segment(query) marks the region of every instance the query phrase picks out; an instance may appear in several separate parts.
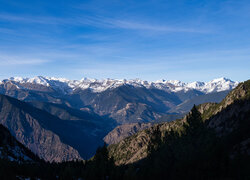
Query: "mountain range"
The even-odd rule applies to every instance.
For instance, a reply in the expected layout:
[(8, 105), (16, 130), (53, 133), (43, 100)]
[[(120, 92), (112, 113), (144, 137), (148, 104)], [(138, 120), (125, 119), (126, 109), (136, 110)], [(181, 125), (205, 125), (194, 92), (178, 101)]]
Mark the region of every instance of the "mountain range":
[(156, 123), (173, 120), (184, 116), (191, 108), (193, 104), (197, 104), (208, 102), (219, 102), (226, 96), (229, 91), (236, 87), (238, 83), (225, 78), (216, 79), (206, 83), (202, 82), (184, 83), (177, 81), (169, 81), (163, 80), (152, 82), (140, 80), (115, 80), (111, 79), (99, 80), (93, 79), (71, 80), (38, 76), (33, 78), (20, 78), (16, 77), (3, 80), (0, 83), (0, 105), (0, 114), (1, 118), (0, 123), (9, 129), (13, 136), (41, 158), (47, 161), (54, 161), (58, 162), (62, 161), (78, 159), (87, 159), (94, 155), (96, 148), (103, 143), (103, 139), (109, 144), (116, 143), (128, 136), (133, 134)]
[(171, 92), (176, 92), (185, 90), (186, 91), (191, 90), (191, 89), (200, 91), (207, 94), (207, 93), (218, 92), (222, 91), (229, 90), (237, 86), (238, 82), (234, 82), (229, 79), (225, 78), (220, 78), (207, 82), (201, 82), (197, 81), (189, 83), (184, 83), (180, 81), (176, 80), (164, 80), (164, 79), (153, 82), (137, 79), (128, 80), (124, 79), (119, 80), (117, 79), (106, 79), (100, 80), (94, 79), (84, 78), (80, 80), (70, 80), (63, 78), (37, 76), (33, 78), (11, 77), (11, 78), (0, 81), (0, 84), (5, 84), (9, 82), (13, 84), (16, 88), (23, 89), (36, 89), (35, 87), (31, 87), (28, 85), (42, 85), (44, 88), (40, 88), (44, 90), (47, 89), (44, 87), (50, 88), (68, 94), (77, 89), (83, 89), (81, 90), (89, 89), (94, 92), (102, 92), (108, 89), (114, 89), (121, 86), (128, 85), (135, 87), (144, 87), (149, 89), (152, 88), (159, 89)]
[[(238, 82), (234, 82), (226, 78), (218, 78), (206, 83), (202, 82), (183, 83), (179, 81), (168, 80), (170, 81), (163, 80), (152, 82), (145, 81), (137, 79), (133, 80), (115, 80), (111, 79), (99, 80), (85, 78), (79, 81), (77, 80), (69, 80), (62, 78), (54, 78), (38, 76), (33, 78), (25, 78), (15, 77), (3, 80), (0, 83), (0, 93), (28, 102), (35, 101), (47, 102), (61, 104), (77, 109), (92, 111), (102, 116), (107, 116), (113, 119), (119, 124), (141, 122), (150, 122), (155, 120), (166, 114), (181, 113), (185, 113), (189, 111), (191, 107), (186, 104), (209, 102), (219, 102), (226, 94), (230, 90), (237, 86)], [(197, 101), (196, 96), (203, 95)], [(218, 93), (211, 96), (210, 93)]]
[[(250, 136), (249, 132), (250, 124), (250, 80), (241, 83), (234, 89), (229, 92), (223, 100), (218, 103), (210, 102), (204, 103), (197, 106), (193, 105), (191, 111), (181, 118), (168, 122), (138, 123), (122, 124), (113, 129), (104, 139), (112, 145), (97, 148), (95, 155), (90, 160), (82, 161), (79, 152), (76, 145), (89, 143), (77, 141), (74, 145), (75, 134), (85, 137), (77, 131), (86, 129), (75, 124), (79, 129), (71, 127), (69, 121), (73, 123), (80, 121), (88, 121), (104, 126), (111, 119), (104, 119), (91, 111), (73, 109), (63, 104), (56, 104), (45, 102), (24, 102), (1, 94), (1, 116), (4, 126), (0, 125), (0, 179), (23, 179), (27, 178), (54, 179), (139, 179), (249, 179), (250, 155)], [(37, 147), (49, 153), (45, 157), (53, 156), (58, 163), (46, 162), (41, 160), (27, 148), (27, 142), (33, 142), (42, 145)], [(69, 161), (65, 157), (70, 155), (74, 161)], [(68, 162), (60, 162), (59, 155)], [(21, 137), (22, 145), (14, 136)], [(36, 128), (43, 133), (35, 132)], [(55, 149), (54, 144), (60, 148)]]

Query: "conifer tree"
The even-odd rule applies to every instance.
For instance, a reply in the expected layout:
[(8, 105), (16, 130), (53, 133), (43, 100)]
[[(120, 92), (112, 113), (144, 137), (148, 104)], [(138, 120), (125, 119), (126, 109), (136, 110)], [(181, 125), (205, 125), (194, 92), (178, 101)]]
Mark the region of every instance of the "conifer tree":
[(203, 130), (203, 124), (201, 116), (201, 113), (198, 111), (196, 106), (194, 105), (187, 117), (187, 124), (183, 126), (185, 127), (186, 133), (192, 136), (194, 136), (198, 134)]

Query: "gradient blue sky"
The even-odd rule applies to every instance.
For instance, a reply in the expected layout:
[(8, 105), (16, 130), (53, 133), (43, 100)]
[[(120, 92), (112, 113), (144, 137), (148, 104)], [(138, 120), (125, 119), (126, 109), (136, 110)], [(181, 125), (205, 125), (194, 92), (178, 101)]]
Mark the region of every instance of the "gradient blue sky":
[(0, 0), (0, 79), (16, 76), (31, 77), (38, 75), (60, 77), (72, 79), (80, 79), (84, 77), (97, 78), (124, 78), (128, 79), (139, 78), (148, 80), (167, 79), (176, 79), (188, 82), (197, 80), (206, 81), (219, 77), (227, 77), (233, 80), (242, 81), (250, 78), (250, 0), (244, 0), (133, 0), (101, 0), (83, 1), (42, 0), (38, 1), (32, 0)]

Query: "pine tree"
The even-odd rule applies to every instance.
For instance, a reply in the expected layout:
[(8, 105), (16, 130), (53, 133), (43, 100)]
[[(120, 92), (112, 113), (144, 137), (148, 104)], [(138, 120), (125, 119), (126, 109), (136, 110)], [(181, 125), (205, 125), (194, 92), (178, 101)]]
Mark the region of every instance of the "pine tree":
[(187, 122), (185, 126), (184, 124), (185, 131), (186, 129), (186, 133), (192, 136), (198, 135), (202, 130), (203, 130), (204, 126), (202, 119), (201, 114), (197, 109), (198, 108), (194, 105), (187, 117)]
[(109, 156), (107, 146), (105, 142), (103, 146), (98, 148), (94, 157), (93, 160), (89, 161), (87, 168), (88, 173), (87, 178), (88, 179), (104, 179), (102, 180), (108, 179), (111, 175), (112, 171), (114, 168), (114, 162), (112, 158), (109, 158)]

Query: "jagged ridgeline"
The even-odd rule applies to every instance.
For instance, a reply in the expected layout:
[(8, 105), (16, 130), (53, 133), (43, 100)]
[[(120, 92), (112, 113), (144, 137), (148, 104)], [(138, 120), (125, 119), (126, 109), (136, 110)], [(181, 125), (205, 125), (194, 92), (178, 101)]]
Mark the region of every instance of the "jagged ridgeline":
[[(250, 125), (250, 80), (240, 84), (233, 90), (219, 103), (206, 103), (193, 108), (191, 112), (183, 118), (169, 123), (163, 123), (155, 125), (150, 128), (139, 132), (115, 144), (108, 146), (109, 154), (114, 160), (116, 165), (123, 167), (129, 167), (130, 172), (128, 176), (132, 174), (139, 179), (152, 176), (155, 177), (173, 179), (191, 177), (195, 179), (205, 178), (225, 178), (234, 177), (233, 179), (250, 177), (248, 171), (250, 167), (249, 154), (250, 156), (250, 135), (249, 131)], [(192, 121), (198, 121), (195, 123)]]

